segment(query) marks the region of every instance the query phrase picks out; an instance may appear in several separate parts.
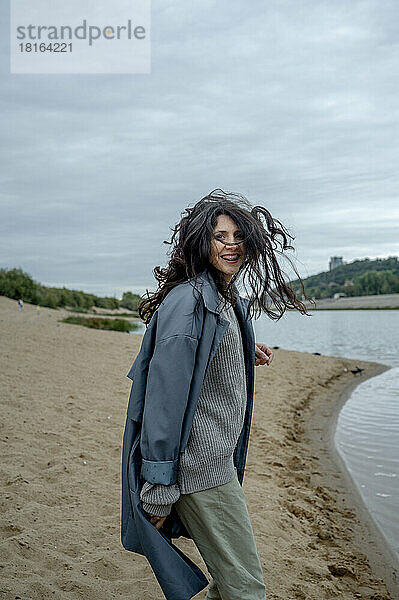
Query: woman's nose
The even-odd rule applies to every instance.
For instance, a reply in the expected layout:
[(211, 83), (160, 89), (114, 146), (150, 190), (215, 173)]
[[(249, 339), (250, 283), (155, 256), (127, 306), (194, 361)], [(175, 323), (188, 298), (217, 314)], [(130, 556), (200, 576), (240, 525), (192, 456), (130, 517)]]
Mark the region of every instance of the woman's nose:
[(229, 248), (237, 248), (239, 245), (241, 243), (235, 240), (231, 240), (227, 242), (225, 242), (226, 247)]
[(237, 242), (232, 236), (232, 238), (228, 238), (226, 242), (225, 241), (225, 246), (231, 247), (232, 246), (236, 246), (241, 242)]

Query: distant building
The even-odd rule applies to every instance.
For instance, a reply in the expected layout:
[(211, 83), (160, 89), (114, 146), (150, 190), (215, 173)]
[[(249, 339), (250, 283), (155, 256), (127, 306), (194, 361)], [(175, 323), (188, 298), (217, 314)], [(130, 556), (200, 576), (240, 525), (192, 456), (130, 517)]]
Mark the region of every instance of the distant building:
[(352, 286), (354, 285), (353, 281), (349, 280), (346, 280), (344, 284), (344, 287)]
[(329, 269), (330, 271), (339, 266), (343, 264), (343, 257), (332, 256), (334, 257), (330, 257), (329, 265)]
[(328, 287), (338, 286), (338, 284), (336, 282), (332, 281), (328, 283)]
[(346, 297), (346, 294), (344, 293), (335, 293), (333, 297), (334, 300), (336, 300), (342, 297)]

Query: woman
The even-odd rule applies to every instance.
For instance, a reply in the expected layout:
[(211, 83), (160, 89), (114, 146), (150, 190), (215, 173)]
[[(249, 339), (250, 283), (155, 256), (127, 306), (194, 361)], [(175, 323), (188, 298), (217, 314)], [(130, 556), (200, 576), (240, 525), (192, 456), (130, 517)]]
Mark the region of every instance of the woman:
[[(159, 309), (174, 305), (170, 315), (179, 320), (188, 318), (185, 301), (193, 296), (198, 276), (209, 282), (208, 293), (217, 304), (218, 322), (224, 325), (223, 334), (207, 357), (208, 363), (200, 378), (200, 392), (194, 402), (185, 409), (183, 426), (173, 407), (171, 415), (159, 405), (157, 410), (151, 408), (151, 391), (147, 393), (148, 409), (144, 406), (143, 417), (147, 424), (140, 441), (144, 447), (140, 500), (150, 522), (159, 532), (173, 510), (198, 548), (212, 577), (206, 598), (210, 600), (265, 600), (266, 592), (261, 565), (247, 509), (242, 481), (249, 431), (253, 392), (252, 367), (272, 363), (273, 352), (265, 344), (254, 344), (254, 348), (248, 348), (246, 328), (252, 329), (250, 314), (252, 306), (274, 319), (280, 318), (287, 308), (294, 308), (307, 315), (306, 309), (285, 279), (276, 257), (291, 247), (288, 243), (289, 232), (261, 206), (252, 208), (248, 201), (241, 195), (214, 190), (186, 212), (172, 234), (172, 253), (167, 267), (153, 269), (160, 286), (157, 292), (143, 301), (139, 308), (140, 316), (148, 325)], [(188, 378), (193, 382), (200, 371), (196, 358), (201, 353), (196, 346), (206, 334), (203, 319), (196, 334), (195, 308), (184, 337), (172, 327), (162, 339), (167, 341), (180, 336), (193, 356), (192, 367)], [(179, 445), (178, 460), (152, 460), (144, 457), (156, 445), (159, 449), (168, 438), (152, 432), (174, 430), (180, 426), (185, 442)], [(251, 288), (244, 325), (239, 307), (243, 301), (235, 284), (239, 276), (247, 276)], [(147, 383), (154, 388), (155, 365), (160, 363), (157, 356), (148, 372)], [(160, 377), (167, 388), (168, 370)], [(172, 304), (178, 287), (180, 302)], [(201, 305), (201, 292), (197, 297), (196, 308)], [(176, 387), (176, 396), (184, 395)], [(164, 347), (164, 359), (169, 354)]]

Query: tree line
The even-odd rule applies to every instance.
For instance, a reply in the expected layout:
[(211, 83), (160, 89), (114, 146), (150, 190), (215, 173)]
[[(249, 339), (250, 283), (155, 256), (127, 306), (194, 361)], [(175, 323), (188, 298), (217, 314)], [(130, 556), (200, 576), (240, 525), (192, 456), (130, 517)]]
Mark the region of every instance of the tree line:
[(2, 268), (0, 271), (0, 295), (17, 300), (21, 298), (24, 302), (52, 308), (60, 308), (69, 307), (75, 309), (84, 311), (97, 307), (113, 310), (122, 307), (136, 312), (141, 299), (139, 295), (128, 292), (123, 294), (122, 300), (112, 297), (101, 297), (81, 291), (68, 289), (64, 287), (60, 288), (44, 286), (33, 280), (31, 276), (20, 268), (8, 269)]
[[(305, 291), (308, 296), (318, 299), (332, 297), (337, 293), (343, 293), (347, 296), (361, 296), (399, 293), (399, 264), (398, 257), (394, 256), (383, 259), (372, 260), (368, 258), (341, 265), (331, 270), (303, 279)], [(300, 296), (301, 290), (299, 280), (293, 280), (290, 285)]]
[[(357, 296), (399, 293), (399, 264), (398, 257), (389, 257), (385, 259), (364, 259), (341, 265), (330, 271), (326, 271), (303, 279), (306, 295), (318, 299), (331, 297), (336, 293), (343, 293), (347, 296)], [(121, 307), (137, 313), (142, 297), (131, 292), (124, 292), (121, 300), (114, 297), (101, 297), (81, 291), (64, 288), (46, 287), (33, 280), (31, 276), (20, 268), (8, 269), (1, 268), (0, 273), (0, 295), (17, 300), (21, 298), (25, 302), (53, 308), (60, 308), (69, 307), (77, 310), (86, 311), (95, 307), (113, 310)], [(298, 279), (290, 282), (292, 287), (300, 297), (302, 290)]]

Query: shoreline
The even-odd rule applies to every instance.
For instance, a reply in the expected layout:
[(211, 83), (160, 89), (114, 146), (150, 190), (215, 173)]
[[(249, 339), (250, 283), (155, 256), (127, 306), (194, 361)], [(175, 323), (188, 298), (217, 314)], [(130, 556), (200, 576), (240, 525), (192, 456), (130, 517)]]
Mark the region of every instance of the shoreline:
[(347, 296), (336, 298), (325, 298), (315, 300), (316, 305), (315, 307), (309, 302), (305, 300), (306, 309), (313, 310), (385, 310), (383, 309), (394, 310), (399, 308), (399, 293), (392, 294), (386, 294), (358, 296)]
[(390, 369), (388, 365), (377, 363), (368, 363), (371, 367), (349, 382), (343, 382), (333, 391), (329, 402), (320, 401), (310, 409), (305, 427), (305, 431), (315, 452), (320, 453), (320, 464), (325, 474), (321, 477), (328, 486), (333, 479), (341, 506), (353, 507), (359, 520), (356, 525), (353, 535), (356, 545), (365, 552), (375, 574), (384, 580), (390, 593), (399, 595), (399, 565), (396, 557), (378, 526), (371, 515), (334, 442), (334, 438), (338, 417), (341, 409), (349, 399), (352, 393), (361, 383)]
[[(307, 305), (306, 308), (310, 311), (331, 311), (338, 310), (338, 311), (353, 310), (399, 310), (399, 307), (395, 306), (379, 307), (327, 307), (319, 307), (315, 308), (311, 306)], [(293, 310), (292, 308), (288, 310)]]
[[(0, 378), (2, 419), (2, 493), (0, 524), (4, 539), (0, 547), (0, 564), (5, 597), (52, 599), (141, 600), (161, 599), (162, 593), (146, 557), (125, 551), (120, 543), (121, 443), (131, 382), (126, 376), (141, 346), (142, 334), (132, 335), (62, 323), (63, 312), (49, 308), (37, 314), (35, 306), (27, 305), (19, 312), (15, 301), (0, 296), (0, 326), (3, 336)], [(373, 561), (363, 553), (365, 539), (375, 535), (354, 515), (359, 503), (333, 463), (324, 430), (349, 389), (385, 366), (376, 363), (277, 349), (272, 364), (256, 367), (254, 406), (243, 487), (263, 568), (268, 600), (323, 600), (338, 599), (394, 600)], [(191, 539), (172, 539), (207, 575), (207, 569)], [(360, 378), (350, 372), (357, 364), (365, 369)], [(317, 455), (316, 442), (325, 437)], [(384, 551), (376, 556), (386, 565)], [(194, 598), (204, 600), (206, 589)], [(358, 530), (364, 537), (354, 537)]]
[[(354, 488), (354, 482), (345, 475), (344, 466), (336, 463), (332, 439), (338, 414), (351, 393), (361, 382), (390, 368), (386, 365), (365, 361), (278, 349), (271, 367), (266, 370), (256, 368), (256, 376), (254, 413), (244, 486), (256, 540), (262, 556), (269, 600), (291, 599), (308, 600), (339, 598), (358, 598), (370, 600), (394, 600), (398, 598), (397, 565), (395, 556)], [(360, 376), (350, 372), (357, 365), (364, 369)], [(282, 569), (282, 575), (276, 572), (276, 565)]]

